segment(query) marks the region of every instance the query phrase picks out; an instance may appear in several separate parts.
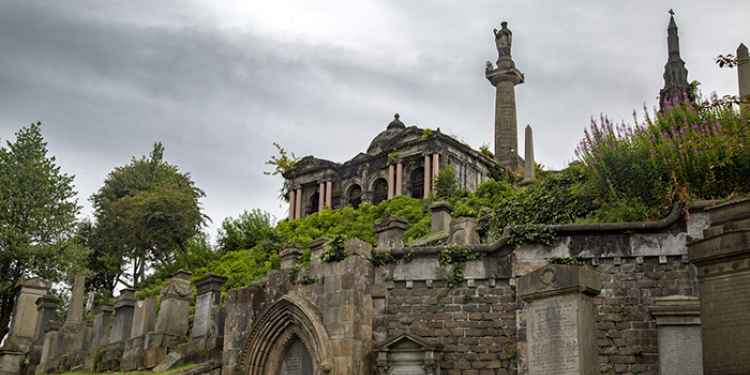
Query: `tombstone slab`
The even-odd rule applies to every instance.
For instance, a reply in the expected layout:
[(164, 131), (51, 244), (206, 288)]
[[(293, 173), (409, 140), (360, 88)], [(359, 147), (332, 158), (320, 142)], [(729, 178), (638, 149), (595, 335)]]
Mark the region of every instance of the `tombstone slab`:
[(654, 305), (650, 307), (651, 314), (656, 319), (660, 375), (703, 375), (700, 308), (700, 302), (697, 297), (683, 296), (676, 296), (654, 298)]

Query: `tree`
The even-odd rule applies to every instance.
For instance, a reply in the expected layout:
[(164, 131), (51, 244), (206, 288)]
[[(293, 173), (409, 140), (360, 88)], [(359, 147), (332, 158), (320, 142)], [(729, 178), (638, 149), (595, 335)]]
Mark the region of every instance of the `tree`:
[(51, 281), (60, 281), (66, 275), (76, 270), (83, 262), (86, 251), (82, 244), (72, 239), (75, 220), (80, 208), (77, 202), (73, 182), (74, 177), (62, 172), (54, 156), (48, 156), (47, 144), (41, 133), (41, 124), (37, 122), (22, 128), (15, 135), (15, 142), (7, 142), (5, 147), (0, 147), (0, 276), (0, 338), (5, 336), (13, 309), (15, 284), (21, 279), (37, 275)]
[(441, 199), (445, 199), (456, 196), (460, 191), (459, 184), (453, 166), (448, 165), (445, 167), (440, 169), (436, 178), (435, 179), (435, 197)]
[(206, 194), (197, 187), (189, 174), (181, 172), (178, 167), (163, 160), (164, 146), (157, 142), (149, 156), (138, 159), (133, 158), (128, 165), (115, 168), (108, 176), (100, 190), (91, 197), (95, 211), (97, 239), (97, 250), (101, 255), (97, 261), (120, 257), (130, 263), (130, 272), (124, 272), (116, 279), (128, 287), (137, 287), (143, 280), (151, 264), (167, 264), (174, 260), (176, 252), (186, 252), (186, 242), (198, 233), (209, 218), (202, 213), (199, 200)]
[(222, 251), (230, 251), (242, 249), (250, 249), (254, 247), (262, 241), (271, 239), (274, 233), (271, 221), (271, 216), (266, 212), (256, 209), (244, 212), (236, 219), (232, 218), (228, 218), (223, 221), (222, 226), (219, 230), (218, 242), (219, 246)]

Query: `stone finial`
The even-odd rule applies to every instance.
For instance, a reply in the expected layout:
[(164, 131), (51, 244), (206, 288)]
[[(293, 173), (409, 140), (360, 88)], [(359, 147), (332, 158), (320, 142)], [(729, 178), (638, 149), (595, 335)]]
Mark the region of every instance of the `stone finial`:
[(399, 113), (395, 113), (394, 116), (394, 120), (388, 124), (387, 129), (403, 129), (406, 127), (404, 123), (400, 121), (400, 117)]
[(449, 231), (450, 227), (451, 219), (451, 214), (453, 210), (451, 205), (445, 201), (440, 201), (433, 203), (430, 207), (432, 213), (431, 230), (433, 232), (438, 232)]
[(404, 246), (404, 234), (407, 228), (408, 224), (407, 222), (401, 219), (393, 217), (387, 217), (382, 223), (376, 224), (374, 229), (377, 236), (377, 246), (379, 249), (396, 248), (400, 248)]
[(531, 125), (527, 125), (525, 129), (525, 149), (524, 172), (524, 176), (523, 183), (530, 183), (534, 182), (535, 178), (535, 161), (534, 154), (533, 137)]
[(284, 249), (280, 251), (279, 255), (281, 259), (281, 270), (293, 269), (298, 260), (302, 254), (301, 250), (294, 247), (290, 247)]

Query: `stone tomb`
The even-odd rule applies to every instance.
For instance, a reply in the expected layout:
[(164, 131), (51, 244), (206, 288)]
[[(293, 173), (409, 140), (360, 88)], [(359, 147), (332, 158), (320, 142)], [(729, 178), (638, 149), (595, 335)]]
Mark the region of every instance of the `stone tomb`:
[(569, 265), (558, 265), (550, 264), (519, 279), (518, 293), (521, 298), (528, 303), (526, 310), (529, 371), (529, 375), (590, 375), (599, 373), (594, 334), (595, 315), (592, 297), (600, 293), (601, 285), (599, 273), (588, 267)]
[(654, 299), (654, 305), (649, 308), (656, 321), (658, 337), (659, 369), (660, 375), (703, 375), (702, 358), (701, 325), (700, 312), (700, 300), (696, 297), (676, 295)]

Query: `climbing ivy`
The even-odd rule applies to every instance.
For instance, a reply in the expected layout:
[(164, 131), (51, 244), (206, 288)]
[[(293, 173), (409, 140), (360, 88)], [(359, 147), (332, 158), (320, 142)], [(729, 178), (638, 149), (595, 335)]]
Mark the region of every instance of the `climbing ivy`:
[(327, 263), (338, 262), (346, 258), (347, 255), (344, 248), (345, 236), (337, 235), (330, 238), (324, 245), (324, 249), (321, 253), (320, 258), (322, 262)]
[(450, 272), (446, 277), (446, 280), (450, 288), (456, 287), (462, 283), (464, 279), (464, 271), (466, 262), (479, 259), (479, 253), (468, 248), (451, 246), (442, 250), (439, 255), (439, 263), (443, 268), (451, 267)]
[(547, 245), (551, 245), (554, 241), (556, 237), (555, 232), (546, 225), (528, 224), (523, 225), (513, 225), (508, 227), (510, 237), (507, 243), (511, 247), (515, 248), (525, 244), (536, 243)]

